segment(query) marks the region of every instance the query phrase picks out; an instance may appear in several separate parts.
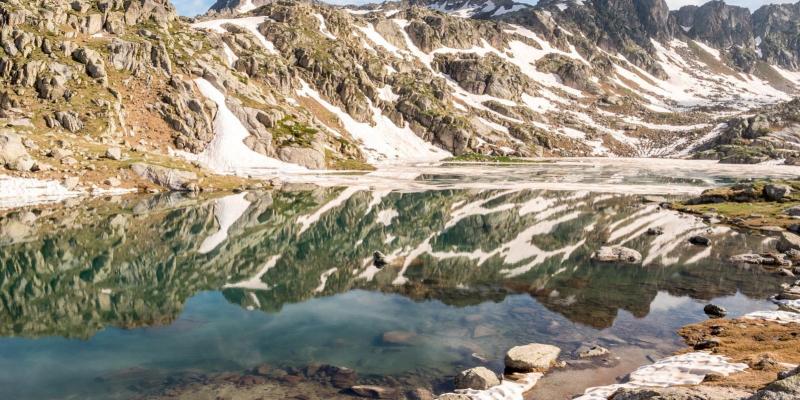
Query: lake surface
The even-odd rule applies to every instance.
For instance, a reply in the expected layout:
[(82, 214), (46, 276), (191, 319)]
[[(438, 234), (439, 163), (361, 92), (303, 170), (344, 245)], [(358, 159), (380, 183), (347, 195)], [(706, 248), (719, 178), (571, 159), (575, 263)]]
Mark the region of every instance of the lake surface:
[[(74, 398), (78, 399), (135, 398), (159, 394), (186, 374), (211, 374), (246, 370), (264, 363), (289, 370), (319, 363), (354, 368), (360, 376), (387, 379), (401, 386), (447, 390), (453, 373), (481, 364), (500, 372), (504, 352), (512, 346), (534, 342), (558, 344), (567, 360), (584, 343), (636, 347), (655, 357), (667, 355), (681, 344), (674, 332), (681, 325), (705, 319), (701, 308), (710, 301), (725, 306), (732, 315), (773, 308), (765, 299), (780, 285), (780, 278), (758, 269), (732, 265), (725, 260), (734, 254), (771, 248), (771, 238), (705, 225), (702, 221), (643, 202), (640, 194), (674, 186), (678, 194), (743, 179), (723, 172), (677, 175), (672, 172), (629, 173), (629, 169), (577, 176), (539, 166), (507, 168), (485, 167), (472, 174), (452, 165), (407, 178), (393, 190), (383, 176), (380, 185), (316, 188), (290, 185), (279, 191), (248, 192), (217, 198), (188, 197), (180, 194), (68, 200), (65, 206), (41, 206), (0, 213), (0, 399)], [(592, 252), (607, 242), (637, 249), (644, 255), (643, 265), (599, 264), (589, 259)], [(582, 182), (593, 190), (542, 189), (535, 185), (560, 174), (567, 189)], [(711, 247), (695, 247), (686, 240), (694, 234), (705, 234), (714, 241)], [(380, 269), (371, 264), (373, 251), (382, 251), (391, 263)], [(664, 235), (646, 235), (649, 227), (663, 227)]]

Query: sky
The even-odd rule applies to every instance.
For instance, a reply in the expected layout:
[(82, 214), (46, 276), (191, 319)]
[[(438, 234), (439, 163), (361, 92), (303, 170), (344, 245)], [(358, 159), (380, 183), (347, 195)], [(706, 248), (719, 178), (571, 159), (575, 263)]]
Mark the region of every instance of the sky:
[[(172, 0), (181, 15), (192, 16), (205, 13), (215, 0)], [(728, 4), (747, 7), (754, 10), (764, 4), (775, 3), (793, 3), (798, 0), (726, 0)], [(707, 0), (666, 0), (671, 9), (677, 9), (684, 5), (694, 4), (699, 5), (705, 3)], [(338, 4), (360, 4), (381, 2), (383, 0), (331, 0), (327, 3)], [(517, 1), (529, 3), (535, 3), (537, 0), (517, 0)]]

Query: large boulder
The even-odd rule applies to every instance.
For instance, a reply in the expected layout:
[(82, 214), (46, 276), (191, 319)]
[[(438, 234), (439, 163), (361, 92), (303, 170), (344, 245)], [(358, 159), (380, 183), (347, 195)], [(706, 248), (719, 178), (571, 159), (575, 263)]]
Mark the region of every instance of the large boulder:
[(85, 65), (86, 72), (90, 77), (98, 79), (106, 78), (107, 76), (103, 59), (101, 55), (97, 51), (83, 47), (74, 51), (72, 54), (73, 59), (78, 62)]
[(791, 189), (788, 185), (776, 184), (766, 184), (763, 190), (763, 195), (767, 200), (772, 201), (777, 201), (781, 200), (787, 196), (791, 193)]
[(160, 166), (141, 163), (136, 163), (131, 166), (133, 172), (142, 178), (148, 180), (157, 185), (176, 191), (191, 191), (197, 179), (197, 175), (192, 172), (173, 169)]
[(484, 367), (475, 367), (461, 372), (454, 377), (454, 385), (456, 389), (469, 389), (484, 390), (500, 384), (500, 381), (495, 373)]
[(614, 262), (637, 263), (642, 262), (642, 256), (638, 251), (621, 246), (604, 246), (590, 256), (595, 260), (602, 262)]
[(505, 357), (505, 364), (506, 368), (513, 371), (526, 372), (542, 372), (551, 368), (556, 361), (560, 353), (560, 349), (555, 346), (544, 344), (533, 343), (527, 345), (514, 347), (508, 351)]
[(15, 164), (22, 159), (30, 159), (27, 150), (23, 144), (21, 137), (14, 132), (5, 130), (6, 131), (0, 131), (0, 166), (10, 166)]
[(310, 169), (325, 169), (326, 167), (325, 155), (317, 149), (304, 147), (283, 147), (278, 150), (278, 155), (281, 160), (306, 167)]
[(781, 232), (781, 235), (777, 245), (777, 250), (781, 252), (787, 252), (791, 250), (800, 250), (800, 236), (793, 233), (787, 232)]
[(800, 399), (800, 375), (795, 375), (782, 379), (778, 380), (770, 384), (747, 399), (748, 400), (795, 400)]

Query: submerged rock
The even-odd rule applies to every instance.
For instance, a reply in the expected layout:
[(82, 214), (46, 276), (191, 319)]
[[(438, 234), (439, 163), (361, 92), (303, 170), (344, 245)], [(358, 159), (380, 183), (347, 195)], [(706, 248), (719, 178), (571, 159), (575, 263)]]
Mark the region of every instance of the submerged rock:
[(383, 333), (381, 338), (381, 342), (386, 345), (390, 345), (399, 346), (408, 345), (416, 337), (416, 333), (405, 331), (390, 331)]
[(721, 318), (727, 315), (727, 310), (720, 306), (713, 304), (709, 304), (704, 307), (703, 312), (704, 310), (705, 314), (713, 318)]
[(370, 385), (357, 385), (350, 388), (352, 392), (361, 397), (369, 398), (382, 399), (392, 399), (397, 397), (397, 392), (395, 389), (378, 386)]
[(581, 358), (589, 358), (603, 356), (611, 353), (608, 349), (598, 345), (591, 345), (589, 346), (583, 346), (578, 349), (578, 356)]
[(615, 262), (638, 263), (642, 261), (642, 256), (638, 251), (621, 246), (604, 246), (594, 253), (592, 255), (592, 259), (602, 262)]
[(528, 372), (544, 372), (551, 368), (555, 363), (561, 351), (559, 347), (545, 344), (532, 343), (527, 345), (514, 347), (508, 351), (505, 357), (505, 364), (506, 368), (513, 371)]
[(456, 389), (469, 389), (484, 390), (500, 384), (500, 381), (495, 373), (484, 367), (475, 367), (461, 372), (454, 377), (454, 385)]
[(701, 246), (709, 246), (711, 242), (709, 238), (706, 237), (701, 235), (696, 235), (689, 238), (689, 242), (694, 245)]

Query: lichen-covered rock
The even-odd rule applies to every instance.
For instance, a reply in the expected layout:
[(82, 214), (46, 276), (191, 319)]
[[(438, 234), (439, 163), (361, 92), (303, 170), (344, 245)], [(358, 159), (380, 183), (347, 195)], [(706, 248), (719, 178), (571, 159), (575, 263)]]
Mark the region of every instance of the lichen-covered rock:
[(0, 166), (5, 166), (10, 169), (19, 170), (30, 170), (30, 167), (26, 169), (17, 163), (21, 160), (29, 160), (30, 158), (26, 148), (23, 144), (22, 139), (19, 135), (9, 130), (0, 130)]
[(551, 368), (555, 363), (560, 353), (560, 349), (555, 346), (544, 344), (533, 343), (527, 345), (514, 347), (508, 351), (505, 357), (505, 365), (507, 369), (520, 372), (543, 372)]

